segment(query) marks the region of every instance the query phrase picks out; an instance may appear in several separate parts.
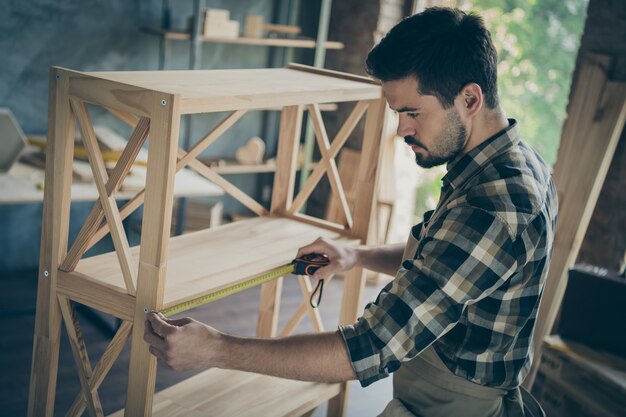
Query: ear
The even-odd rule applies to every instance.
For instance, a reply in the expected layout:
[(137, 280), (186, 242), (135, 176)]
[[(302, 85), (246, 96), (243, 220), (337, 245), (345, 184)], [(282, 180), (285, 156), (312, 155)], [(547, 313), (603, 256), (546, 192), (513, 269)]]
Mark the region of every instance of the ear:
[(455, 101), (460, 111), (462, 111), (465, 116), (471, 117), (475, 115), (482, 109), (484, 102), (484, 96), (481, 87), (475, 83), (467, 83), (461, 90)]

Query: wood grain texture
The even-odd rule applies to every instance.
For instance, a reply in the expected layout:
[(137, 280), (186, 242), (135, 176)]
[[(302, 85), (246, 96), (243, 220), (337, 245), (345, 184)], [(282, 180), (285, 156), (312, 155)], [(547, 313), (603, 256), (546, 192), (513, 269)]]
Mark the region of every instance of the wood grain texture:
[(56, 291), (58, 266), (67, 253), (70, 201), (67, 197), (70, 193), (74, 139), (74, 122), (68, 99), (69, 78), (65, 72), (57, 68), (52, 68), (50, 72), (48, 115), (48, 132), (45, 182), (49, 184), (44, 191), (43, 218), (36, 314), (28, 405), (28, 417), (51, 417), (53, 413), (59, 350), (61, 317)]
[(129, 294), (134, 295), (137, 277), (136, 276), (137, 267), (130, 255), (129, 245), (115, 199), (107, 188), (108, 177), (105, 164), (90, 120), (87, 111), (86, 104), (70, 97), (70, 102), (82, 134), (83, 142), (87, 150), (89, 160), (100, 198), (100, 202), (106, 218), (110, 230), (118, 260), (121, 268), (126, 288)]
[(287, 212), (292, 203), (295, 183), (298, 150), (300, 139), (302, 126), (303, 108), (299, 106), (284, 107), (281, 114), (278, 146), (276, 163), (277, 167), (273, 185), (271, 209), (272, 213), (282, 213)]
[[(343, 146), (367, 109), (368, 105), (366, 101), (360, 101), (355, 106), (353, 110), (340, 129), (334, 139), (328, 152), (328, 158), (335, 158), (340, 150)], [(327, 168), (326, 164), (318, 164), (314, 169), (295, 199), (289, 211), (291, 213), (297, 213), (303, 206), (321, 179)]]
[(611, 61), (609, 57), (593, 54), (589, 54), (584, 57), (577, 81), (574, 87), (568, 114), (564, 127), (554, 171), (554, 181), (558, 192), (559, 202), (559, 210), (552, 257), (539, 310), (534, 336), (535, 357), (531, 371), (524, 384), (531, 388), (540, 362), (543, 338), (550, 334), (559, 311), (567, 283), (567, 272), (576, 260), (585, 234), (626, 120), (626, 83), (610, 81), (607, 76)]
[[(133, 164), (147, 137), (149, 126), (149, 118), (141, 118), (130, 137), (127, 146), (123, 151), (106, 185), (107, 195), (111, 195), (118, 191), (129, 172)], [(102, 222), (104, 214), (100, 200), (97, 200), (82, 227), (60, 268), (62, 271), (70, 271), (74, 270), (78, 262), (85, 252), (91, 247), (90, 243)]]
[[(211, 369), (186, 380), (155, 395), (153, 417), (189, 416), (218, 417), (244, 417), (275, 416), (298, 417), (339, 393), (339, 384), (330, 384), (295, 381), (249, 373), (216, 369)], [(112, 417), (122, 417), (122, 410), (109, 416)]]
[(156, 374), (156, 358), (149, 353), (147, 344), (143, 339), (145, 324), (145, 309), (154, 310), (162, 307), (165, 284), (173, 199), (173, 183), (176, 170), (176, 157), (178, 146), (180, 115), (178, 96), (168, 96), (164, 98), (161, 94), (153, 94), (150, 109), (151, 122), (145, 200), (139, 260), (139, 271), (137, 285), (137, 298), (133, 323), (129, 372), (129, 381), (127, 392), (126, 416), (151, 416)]

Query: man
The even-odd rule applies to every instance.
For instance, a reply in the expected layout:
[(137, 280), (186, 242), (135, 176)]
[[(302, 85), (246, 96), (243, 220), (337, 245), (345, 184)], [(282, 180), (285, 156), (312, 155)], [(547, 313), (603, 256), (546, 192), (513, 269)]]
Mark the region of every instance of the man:
[(424, 222), (413, 227), (406, 245), (348, 248), (320, 239), (300, 249), (297, 256), (315, 252), (327, 255), (331, 263), (316, 272), (315, 278), (325, 278), (356, 265), (395, 276), (355, 324), (341, 327), (338, 331), (268, 340), (230, 336), (191, 319), (169, 320), (151, 312), (145, 338), (157, 359), (174, 369), (229, 368), (295, 379), (332, 382), (358, 379), (364, 387), (394, 372), (394, 397), (382, 415), (461, 416), (505, 416), (522, 415), (519, 386), (530, 366), (533, 329), (551, 251), (556, 217), (556, 193), (547, 165), (520, 139), (515, 120), (507, 120), (498, 104), (495, 49), (481, 19), (454, 9), (432, 8), (403, 20), (367, 55), (368, 73), (380, 80), (389, 106), (399, 114), (398, 134), (413, 148), (417, 164), (424, 167), (448, 164), (437, 209), (424, 214)]

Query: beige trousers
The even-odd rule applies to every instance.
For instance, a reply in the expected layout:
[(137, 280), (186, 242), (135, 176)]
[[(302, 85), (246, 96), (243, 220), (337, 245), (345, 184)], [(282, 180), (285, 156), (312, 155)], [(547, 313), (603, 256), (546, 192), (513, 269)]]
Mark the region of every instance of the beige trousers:
[(379, 417), (453, 417), (457, 416), (470, 417), (524, 417), (523, 408), (519, 389), (508, 391), (479, 385), (451, 373), (431, 346), (417, 357), (403, 364), (393, 375), (394, 397)]

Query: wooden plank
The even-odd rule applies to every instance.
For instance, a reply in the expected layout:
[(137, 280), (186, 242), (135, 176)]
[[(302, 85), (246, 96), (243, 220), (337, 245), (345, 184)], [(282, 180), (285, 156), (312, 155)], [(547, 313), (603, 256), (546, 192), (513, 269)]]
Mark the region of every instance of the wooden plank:
[(371, 84), (380, 85), (380, 82), (371, 78), (365, 76), (361, 76), (354, 74), (331, 70), (302, 64), (294, 63), (290, 63), (287, 68), (300, 71), (343, 79), (354, 81), (362, 82)]
[[(124, 347), (132, 329), (132, 323), (128, 321), (124, 321), (121, 325), (100, 359), (94, 368), (89, 383), (89, 390), (97, 390), (115, 362)], [(85, 400), (81, 392), (73, 402), (67, 414), (68, 417), (76, 417), (81, 416), (86, 406)]]
[(576, 260), (583, 239), (626, 120), (626, 83), (606, 80), (610, 60), (596, 55), (584, 57), (582, 67), (572, 95), (572, 114), (566, 119), (554, 174), (554, 180), (559, 196), (559, 211), (551, 263), (549, 268), (534, 334), (535, 358), (531, 371), (524, 384), (531, 388), (540, 362), (542, 341), (551, 332), (559, 310), (567, 283), (567, 272)]
[[(106, 185), (107, 195), (111, 195), (119, 190), (129, 172), (147, 137), (149, 126), (149, 118), (141, 118), (130, 137), (128, 144), (122, 153)], [(71, 271), (75, 269), (77, 263), (90, 246), (90, 242), (100, 226), (104, 216), (100, 200), (96, 200), (93, 207), (74, 242), (66, 258), (59, 268), (64, 271)]]
[(59, 301), (72, 352), (75, 362), (81, 385), (83, 398), (86, 403), (88, 412), (91, 417), (103, 417), (104, 415), (100, 399), (96, 389), (91, 389), (90, 384), (90, 380), (92, 376), (92, 370), (89, 358), (74, 309), (69, 299), (63, 296), (59, 296)]
[(153, 310), (162, 308), (173, 200), (173, 185), (176, 168), (176, 157), (178, 146), (180, 115), (179, 108), (179, 97), (173, 95), (163, 98), (162, 94), (152, 94), (150, 113), (151, 119), (146, 193), (140, 250), (139, 270), (137, 286), (137, 299), (133, 324), (126, 407), (126, 416), (151, 416), (156, 374), (156, 358), (149, 353), (147, 344), (143, 339), (145, 324), (145, 309)]
[(337, 75), (331, 75), (281, 68), (272, 69), (168, 71), (128, 71), (83, 73), (81, 90), (75, 94), (89, 102), (97, 100), (89, 94), (94, 90), (90, 86), (107, 91), (118, 87), (122, 95), (118, 103), (103, 103), (104, 105), (135, 114), (146, 115), (147, 99), (142, 97), (139, 93), (162, 91), (164, 95), (171, 94), (179, 95), (181, 100), (181, 113), (185, 114), (252, 109), (261, 109), (317, 103), (343, 102), (375, 99), (381, 95), (381, 89), (379, 85), (357, 80), (341, 78)]
[(103, 282), (99, 282), (85, 275), (75, 271), (71, 272), (60, 271), (58, 276), (57, 285), (57, 293), (103, 312), (125, 320), (133, 321), (136, 298), (127, 293), (125, 288), (117, 287)]
[[(153, 417), (191, 416), (218, 417), (234, 416), (241, 417), (275, 416), (298, 417), (339, 393), (339, 384), (316, 383), (290, 380), (236, 371), (224, 370), (215, 368), (203, 372), (164, 390), (156, 394)], [(121, 417), (121, 410), (109, 417)], [(242, 401), (242, 393), (245, 393), (245, 401)]]
[(128, 293), (134, 296), (135, 292), (136, 272), (136, 267), (129, 253), (130, 249), (129, 245), (115, 199), (109, 192), (106, 185), (108, 180), (106, 169), (99, 146), (88, 115), (85, 103), (79, 101), (75, 99), (71, 98), (70, 103), (79, 124), (83, 140), (88, 152), (89, 160), (100, 197), (100, 201), (107, 220), (113, 241)]
[(28, 417), (49, 417), (53, 415), (57, 373), (60, 336), (61, 315), (56, 292), (58, 268), (67, 251), (70, 205), (70, 192), (74, 139), (74, 122), (68, 99), (69, 78), (65, 72), (57, 68), (50, 69), (48, 113), (48, 131), (46, 169), (46, 183), (49, 184), (44, 191), (43, 218), (35, 325), (28, 405)]
[[(362, 101), (357, 103), (349, 116), (336, 135), (332, 143), (328, 153), (331, 158), (335, 158), (339, 151), (343, 146), (367, 109), (367, 102)], [(295, 199), (290, 209), (291, 214), (299, 211), (302, 207), (313, 191), (315, 187), (321, 179), (327, 167), (323, 164), (318, 164), (313, 171)]]
[(352, 217), (344, 189), (341, 182), (335, 160), (329, 154), (330, 144), (319, 108), (315, 104), (308, 107), (315, 133), (322, 159), (321, 163), (326, 164), (326, 171), (332, 190), (339, 201), (344, 214), (347, 227), (351, 229), (353, 222)]

